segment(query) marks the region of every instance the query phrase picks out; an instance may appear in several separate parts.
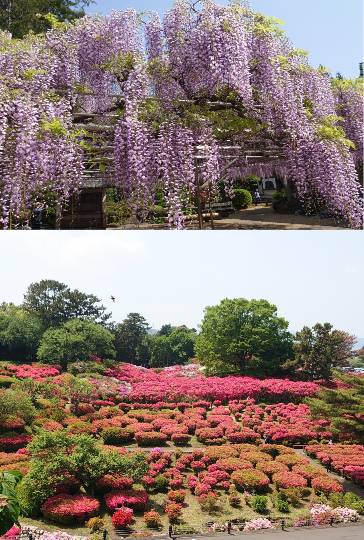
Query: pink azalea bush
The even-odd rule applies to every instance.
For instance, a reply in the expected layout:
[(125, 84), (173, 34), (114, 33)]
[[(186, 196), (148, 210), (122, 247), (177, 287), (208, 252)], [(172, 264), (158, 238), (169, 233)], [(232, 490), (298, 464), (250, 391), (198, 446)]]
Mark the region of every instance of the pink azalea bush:
[(97, 499), (84, 495), (72, 495), (63, 493), (55, 495), (47, 499), (42, 505), (41, 509), (43, 516), (51, 521), (62, 524), (69, 524), (75, 522), (83, 523), (92, 517), (98, 514), (100, 509), (100, 504)]
[(60, 368), (56, 366), (52, 366), (37, 364), (29, 364), (13, 365), (11, 364), (6, 367), (12, 373), (18, 378), (25, 379), (29, 378), (37, 381), (41, 381), (46, 378), (54, 377), (60, 374)]
[(147, 492), (143, 490), (116, 490), (105, 494), (104, 498), (107, 509), (111, 512), (113, 512), (119, 508), (125, 506), (132, 508), (133, 510), (137, 510), (141, 511), (145, 509), (147, 505), (149, 498)]
[(246, 522), (244, 527), (244, 531), (253, 531), (265, 529), (273, 529), (274, 527), (272, 523), (269, 519), (265, 518), (258, 518)]

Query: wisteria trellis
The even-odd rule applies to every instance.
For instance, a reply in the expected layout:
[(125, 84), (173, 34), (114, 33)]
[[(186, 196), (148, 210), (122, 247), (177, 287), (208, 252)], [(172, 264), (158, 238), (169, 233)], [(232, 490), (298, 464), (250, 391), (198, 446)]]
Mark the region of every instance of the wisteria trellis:
[[(162, 190), (168, 205), (170, 226), (184, 228), (184, 212), (187, 202), (195, 199), (197, 187), (202, 185), (213, 195), (222, 176), (219, 143), (226, 140), (235, 145), (243, 144), (252, 134), (250, 129), (232, 130), (217, 123), (206, 103), (219, 102), (229, 106), (230, 118), (235, 122), (247, 119), (256, 126), (255, 139), (278, 141), (283, 154), (278, 165), (263, 164), (262, 171), (268, 175), (272, 166), (291, 179), (306, 210), (324, 209), (351, 228), (361, 228), (363, 222), (362, 193), (357, 170), (362, 166), (363, 102), (359, 83), (333, 79), (323, 70), (311, 69), (303, 52), (294, 49), (272, 20), (254, 12), (244, 3), (233, 2), (229, 7), (218, 6), (211, 0), (206, 0), (194, 7), (186, 0), (178, 0), (162, 21), (154, 13), (144, 20), (133, 10), (112, 13), (105, 17), (86, 17), (71, 25), (57, 25), (44, 36), (31, 36), (22, 41), (14, 41), (7, 33), (0, 33), (0, 196), (3, 228), (29, 219), (29, 212), (51, 196), (61, 205), (82, 186), (82, 135), (72, 123), (72, 113), (78, 110), (104, 112), (112, 107), (111, 95), (116, 93), (123, 97), (123, 105), (115, 131), (115, 183), (136, 213), (143, 216), (153, 202), (156, 192)], [(196, 146), (205, 158), (196, 166)], [(253, 170), (248, 166), (237, 171), (242, 175)]]

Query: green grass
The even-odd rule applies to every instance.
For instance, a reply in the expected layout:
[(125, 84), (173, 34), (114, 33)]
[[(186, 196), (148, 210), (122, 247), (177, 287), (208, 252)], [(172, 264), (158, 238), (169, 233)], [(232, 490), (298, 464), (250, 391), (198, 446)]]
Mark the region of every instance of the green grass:
[[(249, 520), (262, 516), (262, 514), (257, 513), (246, 503), (242, 494), (240, 494), (241, 504), (239, 508), (233, 508), (229, 503), (227, 494), (221, 492), (219, 506), (216, 512), (211, 513), (203, 512), (198, 502), (197, 498), (187, 491), (186, 499), (180, 524), (192, 528), (197, 532), (208, 532), (207, 522), (213, 522), (223, 525), (226, 521), (235, 519), (244, 520)], [(271, 520), (277, 520), (283, 517), (286, 519), (287, 524), (306, 514), (308, 505), (312, 500), (314, 496), (312, 493), (309, 498), (302, 502), (299, 507), (295, 508), (290, 505), (290, 514), (280, 514), (273, 506), (269, 496), (268, 511), (263, 516)], [(72, 535), (89, 536), (90, 532), (87, 528), (80, 526), (68, 527), (63, 527), (56, 524), (51, 524), (41, 519), (36, 520), (27, 518), (22, 518), (22, 523), (32, 525), (47, 531), (53, 531), (62, 530)], [(167, 496), (163, 493), (150, 494), (149, 509), (154, 509), (160, 514), (162, 525), (161, 532), (166, 533), (168, 530), (169, 522), (167, 517), (164, 513), (164, 506)], [(152, 534), (156, 532), (147, 528), (144, 521), (142, 512), (134, 515), (135, 519), (132, 528), (132, 533), (148, 533)], [(106, 527), (111, 533), (113, 529), (111, 519), (107, 513), (103, 512), (101, 515), (105, 522)]]

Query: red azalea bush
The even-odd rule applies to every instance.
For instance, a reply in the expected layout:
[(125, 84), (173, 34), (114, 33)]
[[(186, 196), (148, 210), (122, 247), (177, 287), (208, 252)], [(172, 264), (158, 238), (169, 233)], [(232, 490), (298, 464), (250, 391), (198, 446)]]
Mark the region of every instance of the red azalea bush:
[(105, 494), (104, 498), (107, 509), (111, 512), (113, 512), (119, 508), (125, 506), (132, 508), (134, 510), (141, 511), (145, 510), (148, 503), (149, 498), (147, 492), (143, 490), (116, 490)]
[(113, 490), (129, 490), (133, 485), (133, 479), (122, 475), (116, 474), (106, 474), (97, 481), (95, 486), (98, 491), (105, 492)]
[(252, 464), (250, 461), (232, 457), (230, 458), (224, 458), (217, 461), (216, 464), (209, 467), (210, 472), (216, 468), (226, 471), (230, 472), (238, 470), (250, 469), (253, 468)]
[(3, 418), (0, 422), (0, 432), (19, 431), (23, 431), (23, 430), (25, 426), (25, 422), (20, 418), (18, 418), (14, 416), (15, 417), (11, 417)]
[(268, 476), (261, 471), (254, 469), (248, 469), (246, 470), (242, 470), (234, 471), (231, 476), (231, 480), (239, 490), (245, 490), (250, 491), (254, 489), (258, 492), (264, 492), (268, 488), (269, 484), (269, 480)]
[(280, 472), (282, 473), (277, 473), (273, 475), (272, 479), (274, 484), (279, 488), (283, 489), (296, 488), (302, 488), (307, 487), (307, 479), (302, 476), (298, 474), (291, 472)]
[(126, 528), (127, 528), (132, 524), (133, 520), (133, 510), (130, 508), (121, 508), (115, 512), (112, 517), (112, 521), (113, 525), (116, 529), (121, 528), (121, 529)]
[(135, 435), (135, 440), (139, 446), (152, 446), (163, 445), (168, 441), (168, 436), (160, 432), (151, 431), (149, 432), (137, 432)]
[(182, 504), (185, 500), (186, 494), (185, 490), (175, 490), (173, 491), (169, 491), (167, 494), (168, 499), (171, 501)]
[(320, 476), (313, 478), (311, 484), (313, 488), (317, 494), (324, 493), (322, 494), (328, 495), (331, 493), (340, 493), (344, 491), (343, 486), (337, 481), (328, 476)]
[(40, 381), (46, 378), (58, 376), (60, 373), (60, 368), (57, 366), (53, 366), (37, 364), (28, 365), (30, 364), (16, 365), (10, 365), (6, 366), (8, 370), (15, 374), (17, 378), (31, 379)]
[(83, 495), (57, 494), (47, 499), (42, 505), (41, 509), (43, 516), (51, 521), (62, 524), (82, 523), (86, 521), (90, 518), (97, 515), (100, 509), (100, 504), (98, 500), (89, 496)]
[(325, 475), (325, 474), (324, 470), (314, 465), (296, 465), (292, 467), (292, 472), (298, 474), (299, 474), (305, 478), (310, 482), (312, 479), (316, 477)]
[(144, 519), (145, 523), (148, 528), (160, 528), (162, 525), (161, 518), (158, 512), (151, 510), (151, 511), (144, 513)]
[(298, 465), (309, 465), (310, 461), (306, 458), (300, 456), (296, 454), (287, 454), (285, 455), (281, 455), (276, 458), (277, 463), (278, 462), (287, 465), (291, 470), (293, 466)]
[(177, 446), (185, 446), (189, 444), (191, 439), (191, 436), (185, 433), (181, 433), (180, 432), (172, 434), (171, 439), (172, 442)]
[(262, 461), (257, 463), (256, 468), (256, 469), (261, 471), (264, 472), (272, 481), (272, 476), (277, 473), (279, 473), (288, 472), (288, 468), (285, 464), (275, 461)]
[(20, 536), (21, 532), (21, 528), (15, 525), (13, 525), (5, 534), (2, 538), (11, 539), (18, 539)]
[(196, 434), (198, 441), (204, 444), (221, 444), (225, 441), (224, 436), (224, 431), (220, 428), (201, 428), (196, 431)]
[(27, 446), (32, 439), (32, 437), (28, 435), (21, 435), (16, 433), (12, 434), (8, 433), (10, 434), (5, 434), (0, 436), (0, 452), (15, 452), (18, 450)]
[(168, 517), (171, 523), (177, 523), (180, 518), (182, 514), (183, 506), (180, 504), (172, 502), (170, 502), (166, 504), (165, 509), (165, 513)]
[(227, 437), (228, 441), (234, 444), (249, 442), (251, 441), (254, 442), (261, 438), (260, 434), (249, 428), (245, 427), (240, 431), (234, 431), (230, 433), (227, 434)]
[(256, 450), (254, 451), (243, 452), (240, 454), (240, 458), (245, 461), (248, 461), (255, 465), (259, 462), (264, 461), (270, 461), (273, 459), (272, 458), (268, 453), (260, 452)]

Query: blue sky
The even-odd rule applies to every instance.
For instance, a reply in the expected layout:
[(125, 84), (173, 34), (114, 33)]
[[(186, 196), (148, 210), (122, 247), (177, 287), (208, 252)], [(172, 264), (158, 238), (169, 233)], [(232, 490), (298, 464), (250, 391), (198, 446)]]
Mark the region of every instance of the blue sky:
[[(358, 77), (358, 64), (362, 60), (363, 10), (362, 0), (251, 0), (251, 6), (256, 10), (266, 14), (275, 16), (285, 21), (285, 30), (296, 47), (310, 51), (310, 61), (315, 67), (321, 64), (331, 69), (334, 74), (339, 71), (346, 77)], [(97, 0), (89, 9), (89, 13), (107, 13), (114, 9), (124, 9), (132, 7), (138, 10), (157, 10), (161, 13), (172, 6), (174, 0), (101, 0)], [(218, 0), (220, 4), (227, 3), (227, 0)]]
[[(0, 252), (2, 256), (0, 301), (21, 303), (26, 288), (32, 282), (47, 278), (61, 281), (81, 290), (98, 295), (112, 312), (115, 320), (122, 320), (131, 311), (142, 313), (154, 328), (158, 328), (164, 323), (198, 325), (202, 318), (204, 306), (216, 304), (225, 297), (265, 298), (277, 305), (280, 314), (289, 320), (293, 331), (318, 322), (330, 321), (338, 328), (346, 330), (364, 338), (362, 308), (364, 304), (364, 289), (362, 279), (364, 272), (363, 233), (351, 231), (248, 231), (193, 231), (171, 232), (143, 231), (128, 232), (112, 231), (54, 232), (4, 232), (0, 233)], [(112, 294), (118, 299), (114, 305), (109, 298)]]

